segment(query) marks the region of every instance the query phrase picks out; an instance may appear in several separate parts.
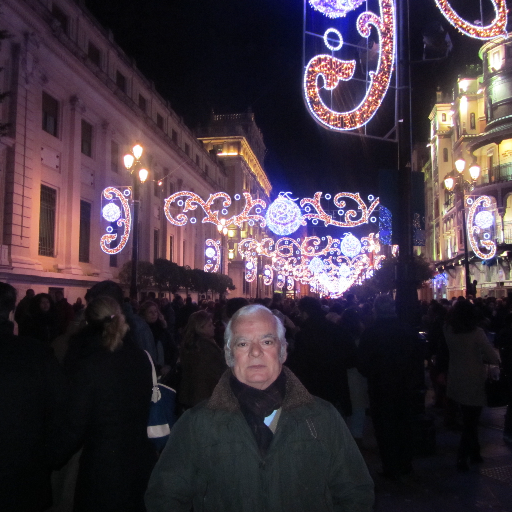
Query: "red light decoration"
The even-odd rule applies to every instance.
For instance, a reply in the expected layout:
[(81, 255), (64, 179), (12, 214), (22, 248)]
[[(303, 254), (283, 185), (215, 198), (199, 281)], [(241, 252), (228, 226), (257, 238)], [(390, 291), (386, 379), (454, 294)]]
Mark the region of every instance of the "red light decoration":
[(467, 222), (468, 236), (472, 250), (480, 258), (484, 260), (492, 259), (496, 253), (496, 243), (489, 239), (481, 239), (480, 244), (489, 252), (485, 253), (479, 249), (479, 243), (475, 236), (477, 234), (481, 234), (484, 230), (474, 223), (476, 211), (479, 206), (488, 207), (492, 207), (492, 199), (488, 196), (481, 196), (474, 200), (469, 209)]
[[(316, 192), (313, 198), (305, 198), (301, 200), (301, 207), (309, 203), (315, 209), (317, 213), (307, 213), (303, 215), (303, 219), (316, 219), (323, 222), (325, 226), (330, 225), (341, 227), (355, 227), (369, 222), (370, 217), (373, 212), (379, 203), (379, 198), (374, 199), (368, 208), (358, 193), (354, 193), (342, 192), (337, 194), (334, 199), (334, 203), (341, 212), (346, 206), (346, 201), (341, 198), (348, 198), (354, 200), (357, 204), (357, 208), (360, 213), (353, 209), (348, 210), (341, 215), (342, 220), (338, 221), (333, 219), (333, 217), (325, 212), (321, 205), (320, 201), (322, 196), (322, 192)], [(360, 214), (360, 219), (354, 220)]]
[[(214, 273), (218, 272), (220, 264), (221, 258), (221, 241), (219, 240), (207, 239), (205, 243), (206, 247), (207, 262), (204, 267), (204, 272), (210, 272)], [(210, 256), (210, 248), (212, 253)]]
[(500, 35), (507, 36), (506, 26), (507, 22), (507, 13), (506, 0), (491, 0), (495, 13), (495, 17), (490, 25), (484, 26), (469, 23), (461, 18), (453, 9), (447, 0), (435, 0), (436, 4), (441, 12), (450, 23), (453, 26), (462, 33), (472, 38), (481, 39), (491, 39)]
[(356, 61), (343, 61), (329, 55), (317, 55), (310, 60), (306, 67), (304, 78), (304, 91), (306, 103), (315, 120), (327, 128), (339, 131), (353, 130), (361, 127), (368, 123), (380, 106), (389, 86), (394, 65), (395, 45), (395, 14), (392, 0), (379, 0), (381, 16), (369, 11), (362, 12), (357, 19), (357, 30), (362, 37), (368, 38), (371, 33), (371, 27), (375, 28), (379, 35), (380, 47), (379, 58), (376, 71), (369, 71), (370, 84), (363, 99), (358, 106), (348, 112), (338, 112), (331, 109), (325, 104), (320, 95), (319, 77), (323, 77), (323, 88), (328, 91), (332, 91), (338, 87), (341, 81), (348, 81), (353, 77)]
[[(111, 232), (103, 235), (100, 240), (100, 248), (106, 253), (110, 255), (116, 254), (122, 251), (126, 244), (129, 238), (131, 230), (131, 213), (129, 204), (125, 194), (124, 194), (114, 187), (108, 187), (103, 190), (103, 197), (110, 201), (117, 199), (121, 203), (124, 215), (124, 219), (122, 216), (117, 220), (117, 226), (125, 228), (118, 245), (114, 248), (109, 247), (111, 243), (117, 239), (118, 235), (119, 234)], [(127, 195), (131, 194), (131, 188), (126, 188)]]
[[(211, 223), (217, 226), (227, 226), (234, 224), (241, 227), (244, 222), (259, 222), (261, 227), (265, 227), (265, 219), (262, 215), (250, 213), (252, 209), (258, 206), (264, 209), (266, 205), (265, 201), (258, 199), (253, 199), (249, 193), (244, 192), (245, 204), (243, 210), (239, 214), (228, 217), (219, 218), (219, 209), (213, 210), (214, 203), (218, 200), (222, 200), (221, 206), (222, 210), (227, 214), (227, 210), (231, 205), (231, 198), (226, 192), (219, 192), (210, 195), (206, 202), (198, 195), (192, 192), (186, 191), (180, 191), (173, 194), (165, 200), (164, 206), (164, 210), (167, 220), (172, 224), (178, 226), (183, 226), (188, 223), (189, 218), (185, 213), (189, 211), (195, 211), (199, 205), (206, 215), (202, 220), (202, 223)], [(170, 211), (175, 201), (179, 207), (183, 206), (183, 212), (174, 217)]]

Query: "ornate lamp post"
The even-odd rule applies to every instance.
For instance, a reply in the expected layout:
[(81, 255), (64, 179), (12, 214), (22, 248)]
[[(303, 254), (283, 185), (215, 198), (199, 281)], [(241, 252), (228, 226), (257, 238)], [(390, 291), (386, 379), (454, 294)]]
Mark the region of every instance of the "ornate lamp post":
[(132, 267), (130, 289), (130, 298), (137, 299), (137, 273), (138, 255), (139, 233), (139, 217), (140, 195), (140, 184), (146, 181), (149, 174), (148, 170), (144, 168), (140, 160), (143, 153), (143, 147), (139, 144), (135, 144), (130, 153), (126, 154), (123, 159), (125, 167), (129, 171), (133, 178), (133, 230), (132, 234), (133, 238), (132, 249)]
[(474, 184), (480, 175), (480, 168), (475, 162), (470, 166), (469, 171), (471, 178), (471, 182), (464, 180), (463, 173), (467, 162), (462, 158), (455, 161), (455, 167), (458, 174), (451, 173), (446, 176), (444, 180), (444, 186), (449, 192), (462, 194), (462, 223), (463, 233), (464, 255), (465, 282), (466, 290), (466, 297), (472, 294), (472, 286), (469, 268), (468, 239), (465, 208), (466, 202), (466, 191), (470, 191), (474, 188)]

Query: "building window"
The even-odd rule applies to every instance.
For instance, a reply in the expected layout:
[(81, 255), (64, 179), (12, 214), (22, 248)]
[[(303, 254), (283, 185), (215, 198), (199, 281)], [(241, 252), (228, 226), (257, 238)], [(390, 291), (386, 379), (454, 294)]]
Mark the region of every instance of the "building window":
[(55, 233), (56, 211), (56, 190), (41, 184), (40, 203), (39, 239), (39, 255), (53, 257), (55, 252)]
[(185, 143), (185, 154), (188, 156), (190, 156), (190, 147), (188, 143)]
[(91, 216), (91, 204), (85, 201), (80, 201), (80, 216), (79, 239), (79, 262), (89, 263), (90, 245)]
[(470, 129), (474, 130), (475, 128), (476, 130), (476, 117), (475, 113), (470, 113)]
[(176, 130), (172, 129), (172, 132), (171, 137), (172, 141), (176, 144), (178, 143), (178, 134)]
[(52, 14), (55, 19), (55, 20), (59, 22), (62, 29), (66, 35), (68, 32), (68, 25), (69, 21), (68, 17), (61, 8), (56, 5), (56, 4), (52, 4)]
[(195, 159), (197, 167), (198, 166), (200, 166), (200, 159), (199, 155), (196, 155), (196, 159)]
[(449, 161), (449, 157), (448, 148), (443, 148), (443, 162), (447, 162)]
[(91, 124), (86, 121), (82, 119), (81, 124), (81, 153), (87, 156), (92, 157), (92, 148), (93, 128)]
[(93, 44), (93, 43), (89, 41), (88, 46), (88, 50), (87, 54), (90, 61), (94, 64), (99, 67), (101, 66), (101, 53), (98, 47)]
[(156, 121), (157, 127), (161, 129), (162, 131), (164, 128), (164, 120), (161, 114), (157, 113), (156, 117)]
[(116, 141), (112, 140), (111, 143), (111, 171), (117, 173), (119, 169), (119, 145)]
[(159, 258), (159, 230), (155, 229), (154, 232), (153, 243), (154, 241), (154, 248), (153, 246), (154, 251), (153, 255), (154, 257), (154, 261)]
[(154, 196), (156, 197), (160, 197), (160, 193), (162, 185), (161, 186), (162, 182), (158, 174), (155, 171), (155, 178), (153, 182), (154, 186)]
[(169, 261), (173, 262), (174, 258), (174, 236), (171, 235), (169, 238)]
[(442, 122), (446, 122), (447, 118), (446, 113), (442, 113), (441, 120), (442, 118)]
[(120, 71), (116, 71), (116, 84), (121, 91), (125, 93), (126, 93), (126, 78)]
[(213, 146), (213, 150), (215, 154), (218, 154), (223, 152), (223, 144), (214, 144)]
[(145, 112), (147, 111), (147, 101), (145, 97), (143, 95), (139, 94), (138, 101), (139, 108)]
[(57, 100), (44, 92), (42, 94), (42, 129), (46, 132), (56, 137), (58, 136), (58, 126), (59, 104)]
[(173, 182), (169, 182), (169, 196), (175, 193), (175, 187)]

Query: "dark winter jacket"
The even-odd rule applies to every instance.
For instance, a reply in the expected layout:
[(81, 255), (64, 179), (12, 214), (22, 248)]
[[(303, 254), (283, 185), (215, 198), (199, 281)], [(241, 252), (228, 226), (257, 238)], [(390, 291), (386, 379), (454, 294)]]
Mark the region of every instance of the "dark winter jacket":
[(197, 339), (198, 351), (181, 348), (180, 354), (182, 374), (178, 398), (180, 403), (188, 407), (194, 406), (211, 396), (214, 389), (222, 375), (226, 369), (226, 365), (223, 350), (212, 340), (201, 338)]
[(169, 440), (152, 475), (146, 495), (147, 512), (189, 512), (193, 504), (194, 512), (368, 512), (372, 510), (374, 498), (373, 483), (360, 453), (339, 413), (328, 403), (309, 394), (290, 370), (285, 368), (287, 379), (285, 396), (275, 435), (265, 456), (261, 457), (255, 439), (229, 386), (230, 370), (226, 371), (209, 400), (186, 412), (174, 426)]
[(151, 367), (147, 355), (126, 337), (122, 346), (112, 353), (101, 345), (101, 334), (87, 326), (71, 340), (69, 352), (65, 361), (70, 377), (70, 392), (67, 414), (63, 422), (60, 436), (54, 441), (55, 466), (61, 465), (82, 446), (75, 496), (75, 511), (99, 512), (104, 511), (144, 511), (143, 496), (156, 456), (151, 444), (147, 437), (147, 425), (152, 389)]
[(64, 387), (64, 379), (55, 357), (48, 346), (37, 340), (13, 335), (13, 323), (0, 319), (0, 511), (5, 512), (32, 512), (46, 510), (51, 504), (50, 466), (46, 456), (46, 444), (57, 420), (57, 412), (63, 397)]
[(350, 414), (351, 408), (348, 384), (347, 369), (356, 366), (356, 346), (354, 342), (344, 331), (341, 327), (329, 321), (322, 316), (308, 318), (302, 325), (300, 331), (296, 336), (294, 351), (290, 354), (287, 364), (310, 393), (334, 404), (345, 414)]

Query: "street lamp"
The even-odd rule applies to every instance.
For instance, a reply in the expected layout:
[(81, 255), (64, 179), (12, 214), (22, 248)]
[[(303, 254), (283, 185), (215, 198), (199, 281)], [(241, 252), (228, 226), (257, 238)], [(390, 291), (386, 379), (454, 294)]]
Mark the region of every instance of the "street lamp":
[(135, 144), (130, 153), (126, 154), (123, 159), (125, 167), (130, 173), (133, 178), (133, 230), (132, 234), (133, 238), (132, 249), (132, 267), (130, 289), (130, 298), (137, 299), (137, 275), (139, 226), (140, 188), (140, 184), (146, 181), (149, 174), (148, 170), (144, 168), (140, 160), (143, 153), (143, 147), (139, 144)]
[(480, 172), (480, 168), (474, 161), (470, 167), (469, 171), (471, 178), (471, 182), (464, 180), (463, 173), (466, 166), (466, 161), (460, 157), (455, 163), (457, 174), (451, 173), (446, 176), (444, 180), (444, 185), (448, 192), (462, 194), (462, 220), (463, 232), (464, 254), (465, 283), (466, 285), (466, 297), (472, 294), (472, 286), (469, 269), (468, 239), (467, 230), (465, 209), (466, 201), (465, 192), (473, 190), (475, 181), (479, 178)]

